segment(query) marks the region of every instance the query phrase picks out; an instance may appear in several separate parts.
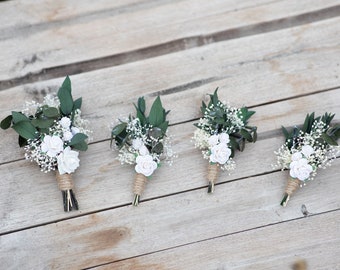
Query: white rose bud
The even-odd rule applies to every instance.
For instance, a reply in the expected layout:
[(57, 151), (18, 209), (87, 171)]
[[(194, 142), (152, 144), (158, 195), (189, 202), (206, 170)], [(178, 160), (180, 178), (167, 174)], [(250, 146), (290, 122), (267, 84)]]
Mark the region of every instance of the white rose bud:
[(71, 150), (71, 148), (70, 147), (66, 147), (62, 153), (58, 155), (57, 159), (58, 169), (60, 174), (71, 173), (73, 173), (79, 166), (79, 160), (78, 155), (80, 154), (76, 151)]
[(71, 125), (71, 121), (70, 118), (66, 117), (62, 117), (59, 122), (61, 126), (65, 129), (69, 129), (70, 125)]
[(72, 132), (68, 131), (65, 131), (63, 134), (63, 140), (66, 141), (70, 141), (71, 140), (73, 136)]
[(208, 140), (208, 143), (211, 147), (216, 145), (218, 144), (219, 136), (217, 135), (211, 135)]
[(63, 144), (64, 144), (60, 137), (56, 136), (54, 136), (46, 135), (44, 138), (42, 143), (41, 144), (41, 151), (46, 153), (48, 156), (53, 157), (54, 157), (62, 151), (63, 151)]
[(219, 139), (220, 143), (224, 143), (226, 144), (230, 142), (229, 135), (226, 133), (222, 133), (220, 134), (219, 135)]
[(301, 152), (297, 152), (293, 154), (292, 153), (291, 160), (293, 161), (297, 161), (301, 159), (302, 157), (302, 156)]
[(71, 127), (71, 131), (73, 135), (74, 135), (80, 132), (80, 129), (77, 127)]
[(291, 162), (290, 165), (290, 176), (294, 178), (298, 178), (299, 180), (304, 181), (308, 179), (310, 175), (310, 174), (313, 170), (312, 166), (308, 164), (308, 160), (303, 158), (296, 161)]
[(138, 156), (136, 159), (136, 163), (135, 169), (137, 173), (140, 173), (146, 176), (147, 177), (151, 175), (157, 167), (157, 163), (153, 160), (152, 156), (148, 155), (144, 155), (146, 156)]
[(138, 139), (134, 139), (132, 142), (132, 145), (135, 150), (138, 150), (142, 147), (143, 143), (142, 139), (140, 138), (136, 138)]
[(141, 156), (149, 155), (149, 151), (145, 145), (144, 144), (139, 148), (139, 152)]
[(308, 158), (310, 155), (314, 153), (314, 149), (309, 145), (304, 145), (301, 150), (301, 151), (304, 156)]
[(231, 154), (231, 150), (228, 148), (226, 144), (220, 144), (213, 146), (211, 149), (210, 162), (222, 164), (225, 164), (228, 160)]

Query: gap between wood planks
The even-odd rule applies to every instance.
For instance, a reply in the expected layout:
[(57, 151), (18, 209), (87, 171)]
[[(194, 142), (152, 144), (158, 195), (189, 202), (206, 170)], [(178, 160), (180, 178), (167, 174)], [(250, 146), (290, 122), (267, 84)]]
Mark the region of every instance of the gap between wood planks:
[[(340, 90), (339, 86), (337, 87), (329, 88), (308, 93), (289, 97), (267, 102), (261, 103), (254, 105), (246, 107), (252, 109), (262, 106), (281, 102), (303, 97), (315, 95), (321, 93), (335, 90), (339, 89)], [(188, 88), (182, 89), (182, 85), (177, 87), (163, 90), (161, 90), (144, 96), (156, 96), (159, 94), (164, 95), (171, 94), (187, 90), (192, 88)], [(281, 129), (274, 129), (272, 130), (266, 131), (258, 134), (258, 142), (265, 139), (269, 139), (281, 134)], [(200, 120), (198, 118), (194, 118), (185, 121), (177, 122), (169, 124), (169, 126), (174, 126), (192, 122)], [(3, 165), (13, 163), (24, 160), (24, 157), (19, 159), (15, 159), (10, 161), (0, 162), (0, 166)], [(89, 145), (110, 141), (109, 137), (108, 139), (104, 139), (89, 143)], [(285, 126), (289, 129), (294, 126)], [(172, 89), (181, 89), (176, 91)], [(334, 122), (334, 124), (339, 124), (338, 122)]]
[(235, 39), (293, 27), (339, 16), (340, 10), (340, 5), (336, 6), (285, 18), (269, 21), (218, 32), (207, 35), (203, 35), (187, 37), (148, 47), (95, 59), (58, 66), (51, 68), (46, 68), (36, 73), (29, 73), (21, 77), (0, 81), (0, 90), (2, 90), (23, 84), (46, 80), (62, 76), (66, 73), (72, 75), (104, 68), (116, 66), (152, 58), (163, 55), (186, 50), (228, 40)]
[(95, 269), (99, 267), (128, 260), (159, 253), (162, 252), (167, 251), (186, 246), (190, 246), (199, 243), (230, 236), (232, 235), (236, 235), (247, 232), (270, 227), (275, 226), (279, 224), (282, 224), (292, 222), (303, 219), (308, 217), (312, 218), (316, 216), (322, 215), (339, 211), (340, 209), (340, 208), (339, 208), (331, 210), (320, 213), (312, 214), (305, 216), (282, 221), (259, 226), (252, 228), (239, 231), (236, 231), (231, 233), (220, 235), (209, 238), (191, 242), (184, 244), (171, 247), (162, 249), (155, 251), (137, 255), (138, 256), (134, 256), (118, 260), (105, 263), (90, 267), (84, 269)]

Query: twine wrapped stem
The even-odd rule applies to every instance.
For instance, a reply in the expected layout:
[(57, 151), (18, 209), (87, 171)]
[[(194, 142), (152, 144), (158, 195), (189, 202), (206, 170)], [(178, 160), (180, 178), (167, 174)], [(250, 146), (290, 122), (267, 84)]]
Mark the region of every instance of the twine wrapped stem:
[(56, 178), (58, 185), (58, 186), (62, 193), (63, 198), (64, 210), (66, 212), (68, 212), (74, 209), (78, 210), (79, 208), (75, 195), (72, 190), (73, 186), (72, 175), (70, 174), (64, 173), (66, 174), (60, 174), (58, 170), (56, 170)]
[(134, 196), (133, 204), (134, 206), (138, 206), (140, 197), (143, 192), (147, 181), (147, 177), (145, 175), (138, 173), (137, 172), (135, 179), (135, 180), (133, 188)]
[(219, 169), (217, 164), (215, 163), (213, 164), (209, 164), (208, 169), (208, 173), (207, 178), (209, 182), (208, 189), (208, 193), (213, 193), (214, 191), (214, 186), (217, 180), (218, 176)]
[(295, 178), (291, 178), (291, 176), (288, 180), (284, 195), (283, 200), (282, 198), (281, 205), (285, 208), (289, 200), (291, 195), (299, 188), (300, 184), (300, 180)]

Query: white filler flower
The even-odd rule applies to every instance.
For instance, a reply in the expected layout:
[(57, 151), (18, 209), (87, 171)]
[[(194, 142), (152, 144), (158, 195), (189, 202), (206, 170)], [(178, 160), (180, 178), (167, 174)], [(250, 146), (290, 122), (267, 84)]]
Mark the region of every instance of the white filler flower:
[(135, 150), (139, 150), (143, 145), (143, 142), (141, 138), (137, 138), (133, 140), (132, 141), (132, 145)]
[(76, 151), (71, 150), (71, 148), (70, 147), (66, 147), (62, 153), (57, 157), (57, 161), (59, 173), (62, 174), (69, 173), (69, 174), (74, 172), (79, 166), (79, 160), (78, 155), (80, 154)]
[(136, 172), (144, 175), (147, 177), (151, 175), (157, 167), (157, 164), (153, 159), (151, 155), (147, 155), (143, 156), (138, 156), (136, 159), (136, 163), (137, 163), (135, 167)]
[(66, 117), (62, 117), (59, 122), (61, 126), (65, 129), (69, 129), (70, 125), (71, 125), (71, 121), (70, 118)]
[(303, 158), (296, 161), (291, 162), (290, 165), (290, 176), (294, 178), (298, 178), (299, 180), (304, 181), (308, 179), (310, 175), (310, 174), (313, 170), (312, 166), (308, 164), (308, 160)]
[(228, 160), (231, 154), (231, 151), (226, 144), (223, 144), (221, 143), (216, 145), (211, 148), (210, 162), (222, 164), (225, 164)]
[(63, 150), (63, 143), (62, 139), (58, 136), (54, 136), (46, 135), (44, 138), (42, 143), (41, 144), (41, 151), (46, 153), (47, 155), (51, 157), (55, 157), (58, 154)]

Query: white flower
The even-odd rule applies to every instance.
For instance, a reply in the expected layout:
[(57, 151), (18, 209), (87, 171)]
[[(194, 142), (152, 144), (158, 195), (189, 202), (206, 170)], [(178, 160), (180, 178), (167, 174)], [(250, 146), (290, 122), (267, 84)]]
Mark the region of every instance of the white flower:
[(145, 145), (143, 144), (139, 149), (139, 151), (140, 155), (144, 156), (149, 154), (149, 151)]
[(314, 149), (309, 145), (306, 145), (302, 146), (302, 147), (301, 151), (304, 156), (308, 158), (310, 155), (314, 153)]
[(211, 148), (210, 162), (223, 164), (227, 162), (231, 154), (231, 151), (226, 144), (217, 144)]
[(304, 181), (308, 179), (310, 175), (310, 174), (313, 170), (312, 166), (308, 164), (308, 160), (303, 158), (296, 161), (291, 162), (290, 167), (290, 176), (294, 178), (298, 178), (299, 180)]
[(293, 154), (292, 153), (291, 160), (293, 161), (297, 161), (301, 159), (302, 157), (302, 156), (301, 152), (297, 152)]
[(153, 160), (152, 156), (148, 155), (144, 155), (146, 156), (138, 156), (136, 159), (136, 163), (135, 169), (137, 173), (140, 173), (146, 176), (147, 177), (151, 175), (157, 167), (157, 163)]
[(211, 146), (214, 146), (218, 144), (219, 136), (217, 135), (211, 135), (208, 140), (208, 144)]
[(70, 118), (66, 117), (62, 117), (59, 122), (61, 126), (65, 129), (69, 129), (70, 125), (71, 125), (71, 121)]
[(53, 157), (54, 157), (63, 150), (63, 142), (60, 137), (56, 136), (54, 136), (46, 135), (44, 138), (42, 143), (41, 144), (41, 151), (47, 153), (48, 156)]
[(63, 140), (66, 141), (70, 141), (71, 140), (73, 136), (72, 132), (68, 131), (65, 131), (63, 134)]
[(63, 152), (59, 155), (58, 155), (57, 159), (58, 169), (60, 174), (71, 173), (73, 173), (79, 166), (79, 160), (78, 155), (80, 154), (76, 151), (71, 150), (71, 148), (70, 147), (66, 147)]
[(226, 133), (222, 133), (220, 134), (219, 135), (219, 139), (220, 143), (224, 143), (226, 144), (230, 142), (229, 135)]
[(136, 138), (138, 139), (134, 139), (132, 142), (132, 145), (135, 150), (139, 150), (143, 145), (143, 142), (141, 138)]
[(77, 127), (71, 127), (71, 131), (73, 135), (74, 135), (80, 132), (80, 129)]

